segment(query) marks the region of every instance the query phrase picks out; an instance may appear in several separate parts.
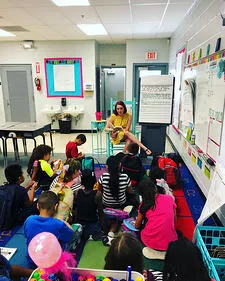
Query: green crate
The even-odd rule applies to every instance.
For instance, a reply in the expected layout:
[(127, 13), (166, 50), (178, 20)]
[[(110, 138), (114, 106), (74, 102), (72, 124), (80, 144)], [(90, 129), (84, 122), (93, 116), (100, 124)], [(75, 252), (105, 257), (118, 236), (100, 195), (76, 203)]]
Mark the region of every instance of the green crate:
[(210, 277), (216, 280), (217, 281), (225, 281), (225, 258), (214, 258), (210, 256), (209, 252), (214, 250), (216, 247), (221, 246), (225, 246), (225, 227), (203, 226), (197, 226), (195, 232), (196, 245), (198, 246), (203, 256), (203, 259), (208, 269)]

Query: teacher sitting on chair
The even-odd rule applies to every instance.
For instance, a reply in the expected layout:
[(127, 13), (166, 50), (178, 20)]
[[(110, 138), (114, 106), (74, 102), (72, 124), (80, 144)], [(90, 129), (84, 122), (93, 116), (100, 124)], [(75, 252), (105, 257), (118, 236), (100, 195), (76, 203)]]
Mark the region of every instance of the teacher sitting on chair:
[(110, 117), (106, 124), (105, 131), (111, 132), (110, 133), (111, 140), (114, 146), (115, 145), (119, 144), (122, 140), (126, 142), (123, 152), (126, 152), (128, 146), (131, 142), (135, 143), (145, 151), (147, 155), (150, 155), (151, 153), (150, 149), (149, 149), (140, 142), (130, 131), (132, 120), (132, 116), (127, 111), (126, 105), (125, 105), (123, 101), (118, 101), (115, 106), (114, 112)]

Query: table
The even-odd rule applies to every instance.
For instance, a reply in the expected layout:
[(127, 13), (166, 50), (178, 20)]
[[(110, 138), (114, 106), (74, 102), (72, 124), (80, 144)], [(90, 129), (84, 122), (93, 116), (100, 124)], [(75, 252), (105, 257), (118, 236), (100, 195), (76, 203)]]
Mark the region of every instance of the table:
[[(106, 120), (99, 120), (101, 121), (96, 120), (92, 120), (91, 123), (92, 142), (92, 154), (101, 154), (106, 153), (106, 146), (103, 147), (103, 145), (102, 134), (106, 125)], [(96, 133), (96, 142), (94, 140), (94, 133)], [(96, 143), (96, 147), (95, 148), (95, 143)]]
[(25, 156), (27, 153), (26, 139), (31, 139), (34, 141), (34, 145), (36, 148), (36, 142), (35, 137), (38, 136), (42, 136), (44, 145), (45, 143), (45, 137), (44, 132), (49, 132), (50, 134), (50, 139), (52, 149), (53, 147), (53, 143), (51, 129), (51, 125), (50, 123), (46, 124), (41, 124), (34, 122), (28, 122), (24, 123), (18, 122), (6, 122), (2, 124), (0, 124), (0, 138), (2, 139), (3, 149), (4, 163), (6, 163), (7, 159), (7, 141), (10, 137), (13, 141), (14, 151), (16, 160), (19, 159), (18, 144), (16, 139), (21, 138), (23, 142)]

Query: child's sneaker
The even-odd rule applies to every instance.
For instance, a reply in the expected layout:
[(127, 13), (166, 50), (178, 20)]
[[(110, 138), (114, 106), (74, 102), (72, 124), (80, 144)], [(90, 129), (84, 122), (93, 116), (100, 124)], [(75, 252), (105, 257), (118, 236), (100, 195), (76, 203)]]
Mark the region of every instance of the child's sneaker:
[(108, 237), (113, 238), (115, 238), (115, 236), (114, 232), (110, 231), (109, 233), (108, 231)]
[(103, 245), (106, 246), (111, 246), (111, 243), (114, 238), (108, 236), (104, 236), (102, 239)]

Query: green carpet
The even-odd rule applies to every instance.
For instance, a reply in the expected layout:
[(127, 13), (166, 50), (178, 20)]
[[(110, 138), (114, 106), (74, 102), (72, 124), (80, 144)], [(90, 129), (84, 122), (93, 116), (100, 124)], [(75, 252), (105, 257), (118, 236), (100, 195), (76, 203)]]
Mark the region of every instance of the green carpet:
[(103, 241), (87, 241), (79, 263), (78, 266), (80, 268), (100, 269), (104, 269), (105, 261), (105, 257), (109, 249), (109, 247), (103, 245), (102, 242)]

